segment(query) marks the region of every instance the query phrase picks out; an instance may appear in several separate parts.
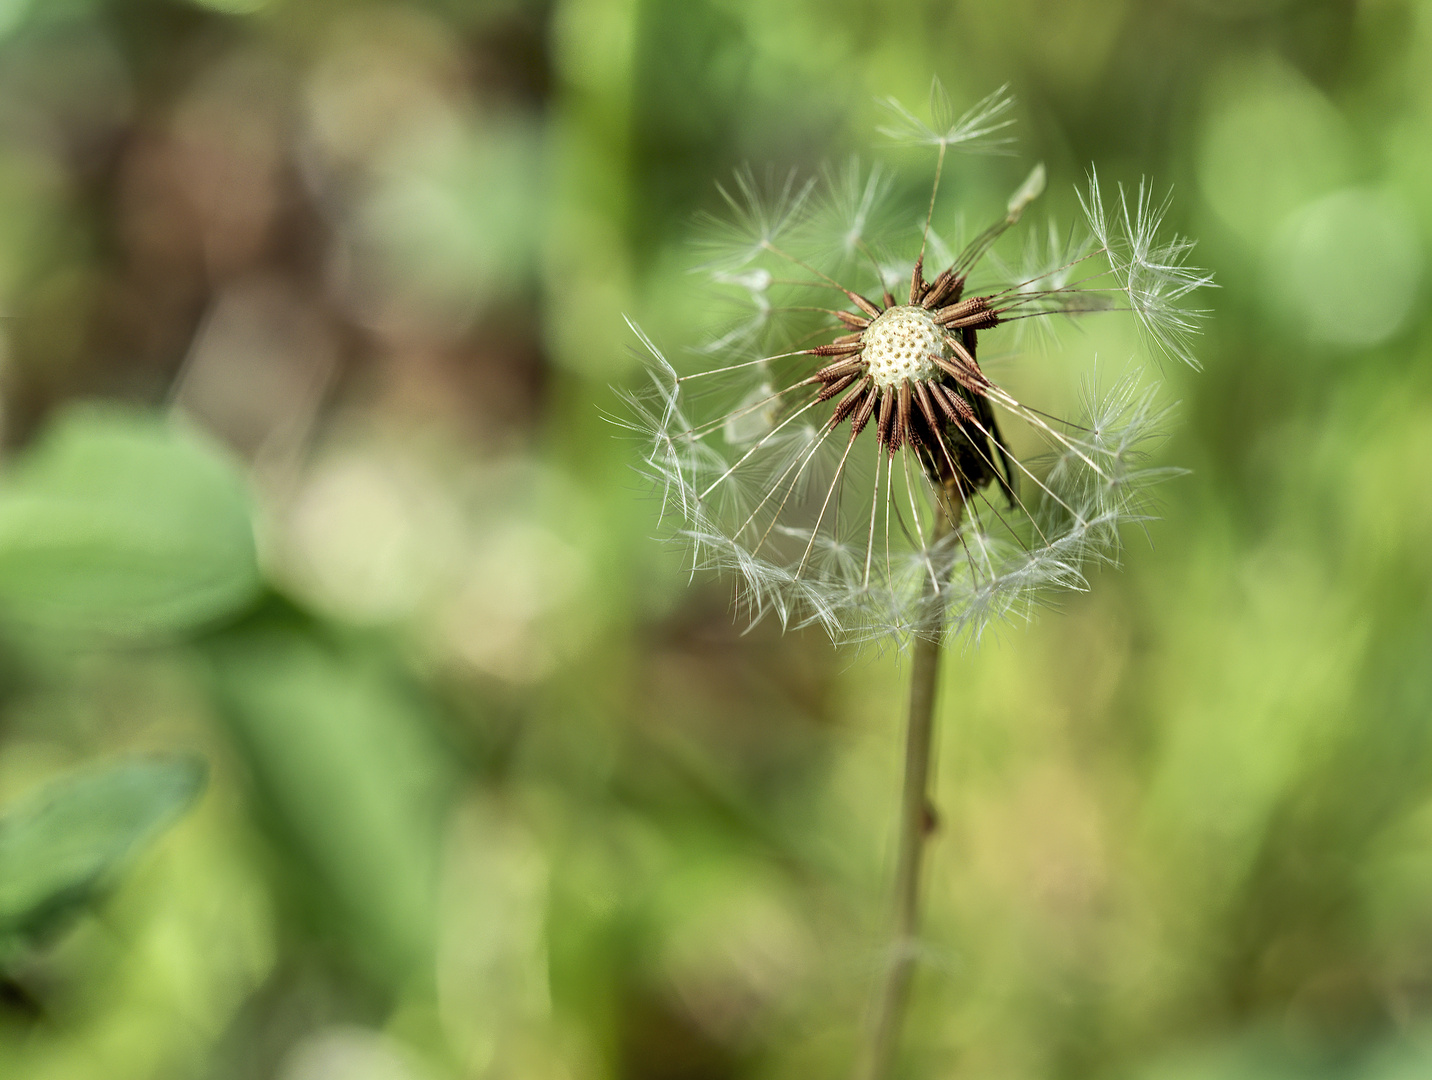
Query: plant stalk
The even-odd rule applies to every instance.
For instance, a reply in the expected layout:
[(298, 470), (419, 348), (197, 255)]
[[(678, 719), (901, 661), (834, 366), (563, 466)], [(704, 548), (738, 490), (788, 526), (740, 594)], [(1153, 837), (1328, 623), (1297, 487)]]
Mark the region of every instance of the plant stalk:
[[(913, 642), (906, 734), (906, 747), (893, 901), (892, 924), (887, 963), (875, 998), (867, 1050), (857, 1074), (858, 1080), (887, 1080), (896, 1057), (918, 951), (922, 868), (926, 843), (938, 824), (929, 796), (930, 773), (943, 623), (942, 613), (936, 604), (933, 625)], [(934, 543), (957, 527), (964, 504), (951, 496), (947, 501), (950, 513), (936, 513)]]

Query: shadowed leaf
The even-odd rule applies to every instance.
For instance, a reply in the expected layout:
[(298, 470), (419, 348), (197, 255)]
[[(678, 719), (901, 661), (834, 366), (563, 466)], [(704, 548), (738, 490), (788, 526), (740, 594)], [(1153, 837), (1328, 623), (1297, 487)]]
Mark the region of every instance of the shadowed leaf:
[(205, 783), (206, 765), (193, 756), (132, 760), (103, 769), (72, 774), (5, 808), (0, 817), (0, 952), (19, 941), (31, 940), (54, 928), (95, 899), (140, 849), (153, 839), (193, 802)]

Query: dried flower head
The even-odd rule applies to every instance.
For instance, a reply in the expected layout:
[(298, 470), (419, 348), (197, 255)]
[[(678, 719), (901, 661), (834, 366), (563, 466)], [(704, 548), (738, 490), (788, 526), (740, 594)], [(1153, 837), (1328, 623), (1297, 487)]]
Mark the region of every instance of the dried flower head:
[[(954, 120), (937, 99), (934, 124), (926, 124), (892, 101), (891, 137), (937, 147), (935, 178), (923, 225), (909, 231), (910, 248), (902, 258), (884, 204), (892, 187), (881, 170), (852, 167), (813, 183), (760, 184), (746, 171), (724, 195), (732, 217), (708, 223), (708, 259), (702, 268), (716, 285), (744, 301), (744, 314), (701, 350), (701, 365), (681, 374), (636, 326), (649, 358), (651, 389), (630, 395), (628, 425), (645, 439), (645, 467), (694, 550), (694, 566), (734, 570), (740, 579), (739, 599), (752, 621), (774, 613), (786, 626), (818, 623), (839, 639), (977, 634), (997, 617), (1022, 612), (1053, 588), (1083, 588), (1083, 565), (1118, 555), (1120, 524), (1145, 518), (1147, 486), (1170, 472), (1144, 464), (1163, 417), (1152, 391), (1127, 378), (1102, 395), (1090, 386), (1079, 422), (1062, 422), (1016, 399), (981, 367), (980, 347), (986, 333), (1022, 320), (1118, 309), (1133, 312), (1153, 349), (1187, 363), (1200, 314), (1181, 305), (1209, 276), (1185, 264), (1190, 241), (1156, 239), (1167, 204), (1155, 205), (1145, 185), (1107, 211), (1095, 176), (1080, 197), (1089, 234), (1028, 248), (1028, 266), (1015, 272), (988, 255), (1045, 186), (1040, 166), (1008, 201), (1004, 216), (954, 250), (930, 228), (947, 150), (999, 150), (1012, 102), (1000, 91)], [(1043, 463), (1020, 461), (1001, 432), (1008, 416), (1036, 431), (1051, 451)], [(927, 277), (927, 259), (943, 267)]]

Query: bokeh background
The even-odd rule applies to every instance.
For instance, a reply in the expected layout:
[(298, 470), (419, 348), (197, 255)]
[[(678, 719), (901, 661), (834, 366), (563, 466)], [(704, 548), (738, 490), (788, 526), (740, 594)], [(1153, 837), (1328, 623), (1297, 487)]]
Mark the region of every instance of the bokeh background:
[[(1008, 82), (1021, 105), (1015, 157), (951, 160), (946, 198), (978, 217), (1042, 160), (1052, 177), (1044, 211), (1067, 224), (1090, 165), (1109, 183), (1152, 177), (1218, 282), (1199, 372), (1164, 368), (1179, 419), (1158, 460), (1192, 470), (1163, 489), (1163, 515), (1087, 593), (947, 659), (925, 953), (901, 1066), (908, 1077), (1407, 1080), (1432, 1074), (1432, 330), (1426, 307), (1432, 216), (1432, 5), (1423, 0), (374, 0), (3, 0), (0, 7), (0, 334), (5, 472), (0, 484), (0, 814), (61, 778), (139, 753), (196, 753), (209, 763), (207, 791), (160, 840), (110, 860), (67, 919), (0, 949), (0, 1075), (7, 1080), (446, 1080), (711, 1080), (847, 1075), (880, 952), (900, 747), (901, 658), (733, 621), (729, 583), (687, 578), (631, 468), (636, 450), (604, 416), (636, 369), (625, 313), (674, 350), (695, 340), (706, 297), (690, 275), (692, 215), (720, 207), (714, 183), (744, 161), (809, 171), (854, 152), (889, 162), (917, 207), (930, 160), (879, 145), (877, 97), (894, 94), (918, 109), (938, 74), (958, 106)], [(1030, 363), (1127, 356), (1128, 331), (1091, 323)]]

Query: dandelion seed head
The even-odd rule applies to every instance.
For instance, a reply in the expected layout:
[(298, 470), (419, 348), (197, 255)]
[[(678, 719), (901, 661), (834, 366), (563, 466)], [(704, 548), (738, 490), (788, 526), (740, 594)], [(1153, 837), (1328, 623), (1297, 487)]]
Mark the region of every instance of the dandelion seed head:
[[(679, 370), (652, 340), (635, 330), (648, 358), (650, 386), (625, 395), (628, 411), (618, 421), (643, 443), (639, 469), (656, 486), (662, 515), (689, 552), (691, 570), (733, 574), (740, 608), (752, 623), (771, 616), (787, 627), (818, 626), (834, 638), (864, 643), (905, 642), (920, 636), (976, 640), (998, 621), (1027, 618), (1055, 592), (1087, 589), (1086, 566), (1119, 561), (1122, 527), (1150, 519), (1152, 486), (1178, 472), (1148, 463), (1167, 416), (1154, 388), (1134, 377), (1086, 390), (1083, 415), (1062, 421), (1014, 396), (984, 371), (979, 357), (987, 336), (1059, 318), (1122, 310), (1136, 320), (1153, 350), (1194, 364), (1191, 343), (1203, 314), (1185, 303), (1210, 277), (1187, 264), (1191, 241), (1159, 235), (1168, 203), (1155, 203), (1146, 184), (1108, 210), (1095, 176), (1082, 196), (1088, 235), (1040, 229), (1013, 271), (992, 253), (997, 241), (1024, 216), (1047, 182), (1042, 165), (1032, 171), (995, 222), (948, 249), (932, 227), (935, 191), (922, 227), (907, 233), (885, 203), (894, 188), (885, 172), (854, 164), (826, 175), (824, 191), (790, 177), (758, 183), (748, 170), (722, 191), (732, 217), (710, 225), (704, 271), (713, 285), (739, 296), (753, 316), (708, 341), (693, 368)], [(1001, 145), (1011, 103), (1001, 90), (956, 118), (938, 92), (931, 124), (894, 104), (899, 138), (936, 147), (935, 189), (949, 150), (991, 150)], [(1021, 460), (1003, 433), (1011, 419), (1044, 443), (1046, 454)]]

